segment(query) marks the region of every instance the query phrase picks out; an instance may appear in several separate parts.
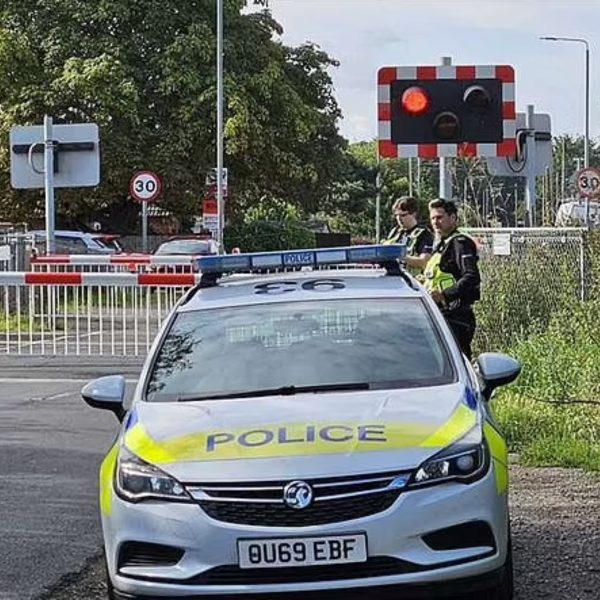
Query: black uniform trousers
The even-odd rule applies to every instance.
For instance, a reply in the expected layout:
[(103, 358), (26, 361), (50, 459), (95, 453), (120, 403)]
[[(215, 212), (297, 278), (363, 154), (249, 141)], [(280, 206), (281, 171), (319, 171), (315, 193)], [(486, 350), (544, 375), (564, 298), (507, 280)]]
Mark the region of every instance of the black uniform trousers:
[(469, 308), (456, 311), (450, 311), (444, 313), (445, 318), (453, 333), (462, 353), (470, 360), (472, 359), (472, 351), (471, 344), (475, 333), (476, 321), (473, 310), (470, 306)]

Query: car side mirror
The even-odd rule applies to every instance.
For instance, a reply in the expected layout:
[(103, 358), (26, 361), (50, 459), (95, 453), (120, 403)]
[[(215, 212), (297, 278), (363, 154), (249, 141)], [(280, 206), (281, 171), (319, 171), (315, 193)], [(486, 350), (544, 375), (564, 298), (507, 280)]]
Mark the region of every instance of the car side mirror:
[(521, 371), (521, 363), (517, 360), (505, 354), (499, 353), (483, 353), (478, 357), (477, 362), (479, 372), (483, 382), (482, 394), (486, 400), (490, 399), (495, 389), (501, 386), (512, 382), (517, 378)]
[(81, 393), (83, 400), (89, 405), (95, 408), (112, 411), (117, 417), (119, 421), (122, 421), (126, 413), (123, 404), (125, 397), (126, 383), (125, 378), (121, 375), (113, 375), (99, 378), (92, 381), (87, 384), (82, 388)]

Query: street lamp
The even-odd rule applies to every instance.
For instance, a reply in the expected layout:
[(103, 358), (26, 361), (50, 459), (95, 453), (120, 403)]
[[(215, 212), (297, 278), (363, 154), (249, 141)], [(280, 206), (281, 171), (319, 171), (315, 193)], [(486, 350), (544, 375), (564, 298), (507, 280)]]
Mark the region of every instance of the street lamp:
[(223, 135), (223, 41), (223, 0), (217, 0), (216, 4), (217, 38), (217, 55), (216, 60), (217, 82), (217, 138), (216, 142), (217, 154), (216, 158), (217, 168), (217, 193), (218, 215), (219, 220), (218, 227), (218, 243), (220, 252), (224, 253), (224, 221), (223, 164), (224, 144)]
[[(589, 167), (589, 141), (590, 137), (589, 132), (590, 108), (590, 53), (588, 41), (582, 38), (561, 37), (553, 36), (543, 36), (539, 39), (546, 41), (571, 42), (580, 43), (585, 45), (585, 125), (584, 148), (584, 168)], [(586, 227), (589, 223), (589, 199), (586, 202)]]

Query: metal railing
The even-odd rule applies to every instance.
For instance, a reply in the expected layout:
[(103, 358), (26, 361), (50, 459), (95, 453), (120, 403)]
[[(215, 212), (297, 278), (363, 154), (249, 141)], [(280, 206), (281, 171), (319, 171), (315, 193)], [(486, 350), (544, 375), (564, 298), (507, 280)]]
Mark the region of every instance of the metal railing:
[(0, 293), (3, 309), (0, 315), (0, 354), (61, 355), (146, 355), (164, 319), (184, 292), (199, 281), (199, 275), (182, 274), (74, 273), (1, 273), (0, 278)]
[(30, 262), (32, 271), (37, 272), (127, 272), (132, 273), (149, 272), (190, 273), (198, 271), (197, 264), (198, 257), (187, 255), (164, 255), (130, 254), (97, 255), (91, 254), (84, 254), (80, 255), (51, 255), (32, 258)]
[[(184, 291), (199, 280), (199, 274), (188, 272), (193, 268), (188, 257), (178, 257), (174, 264), (171, 257), (115, 255), (111, 256), (84, 255), (60, 258), (64, 262), (52, 262), (50, 257), (34, 263), (36, 269), (46, 271), (0, 273), (0, 354), (79, 354), (142, 355), (146, 353), (164, 318)], [(478, 322), (477, 345), (482, 349), (507, 349), (515, 340), (544, 329), (555, 314), (586, 298), (590, 294), (593, 253), (589, 231), (579, 228), (503, 229), (472, 229), (468, 231), (478, 242), (482, 277), (482, 300), (476, 304)], [(167, 272), (178, 265), (188, 273), (152, 272), (153, 267), (167, 266)], [(89, 272), (101, 268), (107, 272)]]

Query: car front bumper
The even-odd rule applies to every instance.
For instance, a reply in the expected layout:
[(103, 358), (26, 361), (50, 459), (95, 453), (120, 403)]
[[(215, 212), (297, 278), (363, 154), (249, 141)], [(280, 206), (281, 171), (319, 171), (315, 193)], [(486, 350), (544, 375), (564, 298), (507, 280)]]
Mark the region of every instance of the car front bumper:
[[(221, 598), (251, 594), (253, 598), (264, 595), (301, 593), (304, 600), (308, 594), (355, 589), (359, 593), (369, 587), (369, 599), (375, 593), (393, 591), (412, 598), (441, 597), (493, 588), (501, 581), (507, 554), (508, 511), (506, 494), (498, 494), (494, 462), (488, 472), (480, 481), (469, 484), (448, 483), (417, 490), (403, 492), (389, 509), (369, 517), (327, 525), (296, 528), (248, 526), (217, 521), (209, 517), (195, 504), (155, 502), (127, 503), (113, 493), (110, 515), (102, 515), (108, 570), (118, 598), (140, 600), (144, 598), (188, 598), (214, 596)], [(271, 538), (338, 535), (366, 533), (369, 562), (327, 567), (293, 567), (247, 570), (238, 568), (237, 541), (242, 538)], [(425, 534), (473, 521), (482, 521), (490, 527), (495, 542), (494, 547), (482, 546), (448, 550), (434, 550), (422, 539)], [(129, 541), (144, 542), (176, 547), (185, 550), (182, 559), (174, 566), (128, 566), (117, 572), (118, 553), (122, 544)]]

